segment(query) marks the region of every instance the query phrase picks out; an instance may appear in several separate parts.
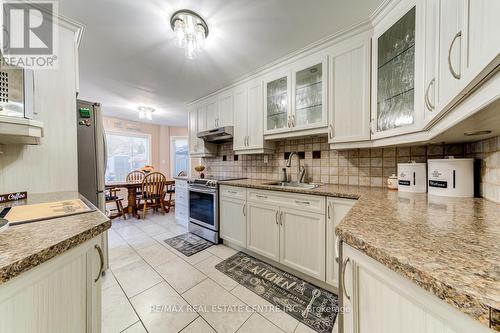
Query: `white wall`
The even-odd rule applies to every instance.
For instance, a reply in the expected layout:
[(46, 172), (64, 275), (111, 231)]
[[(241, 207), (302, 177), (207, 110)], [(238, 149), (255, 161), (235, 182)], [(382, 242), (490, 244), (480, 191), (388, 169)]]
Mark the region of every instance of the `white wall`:
[(59, 28), (59, 68), (55, 70), (35, 70), (35, 113), (35, 119), (44, 122), (44, 136), (40, 145), (31, 146), (13, 145), (5, 145), (0, 156), (0, 193), (9, 193), (19, 191), (27, 191), (31, 193), (39, 193), (71, 190), (76, 191), (78, 186), (76, 120), (76, 80), (75, 33), (65, 28)]

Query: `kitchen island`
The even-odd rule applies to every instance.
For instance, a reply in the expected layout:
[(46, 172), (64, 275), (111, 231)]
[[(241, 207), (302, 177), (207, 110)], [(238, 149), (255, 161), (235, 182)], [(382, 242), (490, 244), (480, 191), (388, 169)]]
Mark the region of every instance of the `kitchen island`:
[[(90, 207), (94, 210), (87, 213), (10, 226), (0, 234), (0, 332), (100, 332), (101, 292), (101, 276), (104, 265), (104, 257), (101, 236), (111, 225), (111, 220), (94, 207)], [(31, 194), (27, 200), (2, 204), (0, 208), (12, 205), (24, 205), (82, 198), (77, 192), (57, 192), (59, 193)]]
[(223, 185), (278, 192), (357, 199), (356, 202), (337, 226), (335, 232), (343, 243), (380, 264), (434, 296), (487, 327), (499, 330), (495, 323), (500, 304), (500, 205), (480, 198), (467, 199), (438, 197), (425, 194), (413, 194), (368, 187), (340, 185), (324, 185), (314, 189), (286, 188), (271, 185), (269, 180), (248, 180), (225, 181)]

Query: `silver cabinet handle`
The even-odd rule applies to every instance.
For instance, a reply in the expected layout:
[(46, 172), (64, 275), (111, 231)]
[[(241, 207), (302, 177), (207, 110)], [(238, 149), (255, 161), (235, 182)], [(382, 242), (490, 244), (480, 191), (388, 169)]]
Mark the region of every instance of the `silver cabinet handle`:
[(430, 87), (435, 84), (435, 78), (433, 78), (429, 83), (425, 92), (425, 101), (426, 107), (427, 107), (429, 111), (433, 111), (435, 107), (431, 102), (429, 96)]
[(100, 262), (100, 266), (98, 275), (94, 280), (95, 284), (99, 280), (103, 272), (104, 264), (104, 258), (102, 250), (100, 246), (99, 245), (95, 245), (95, 249), (96, 249), (99, 255)]
[(246, 204), (244, 204), (243, 207), (243, 216), (247, 217), (246, 216)]
[(310, 205), (310, 202), (306, 201), (303, 201), (295, 200), (295, 203), (305, 205)]
[(331, 215), (330, 211), (331, 207), (331, 203), (328, 203), (327, 210), (327, 218), (330, 219), (331, 219)]
[(267, 199), (267, 196), (263, 195), (261, 195), (257, 194), (256, 197), (259, 198)]
[(329, 138), (332, 139), (333, 139), (333, 125), (331, 124), (329, 124)]
[(279, 210), (278, 212), (277, 210), (275, 215), (276, 225), (278, 225), (279, 224), (278, 219)]
[(346, 258), (343, 263), (342, 276), (342, 286), (343, 292), (347, 299), (350, 300), (350, 296), (347, 294), (345, 286), (345, 272), (347, 264), (351, 261), (350, 260), (349, 258)]
[(247, 136), (247, 146), (249, 146), (249, 136)]
[(287, 125), (289, 129), (291, 126), (290, 115), (288, 115), (287, 120)]
[(375, 135), (374, 134), (373, 124), (375, 123), (374, 119), (371, 119), (370, 124), (370, 129), (371, 135)]
[(226, 192), (233, 194), (238, 194), (238, 192), (229, 190)]
[(291, 117), (291, 123), (292, 127), (295, 127), (295, 117), (294, 113)]
[(283, 226), (283, 212), (280, 212), (280, 225)]
[(339, 259), (339, 258), (338, 254), (340, 250), (340, 242), (338, 236), (335, 241), (336, 245), (335, 243), (336, 249), (335, 261), (338, 265)]
[(461, 74), (455, 71), (451, 62), (451, 53), (453, 49), (455, 42), (460, 36), (461, 39), (462, 33), (460, 30), (454, 37), (450, 45), (448, 52), (448, 61), (449, 69), (453, 77), (458, 80), (461, 78)]

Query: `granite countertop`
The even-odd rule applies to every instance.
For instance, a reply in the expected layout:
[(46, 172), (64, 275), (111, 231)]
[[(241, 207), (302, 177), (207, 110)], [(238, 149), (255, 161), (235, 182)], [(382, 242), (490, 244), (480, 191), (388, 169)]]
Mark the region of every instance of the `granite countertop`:
[[(111, 227), (111, 220), (97, 210), (88, 213), (17, 225), (8, 227), (6, 231), (0, 232), (0, 284), (4, 283), (17, 276), (69, 250), (102, 233)], [(0, 209), (10, 205), (22, 205), (82, 198), (77, 192), (58, 192), (43, 194), (29, 194), (28, 199), (0, 205)]]
[[(455, 307), (486, 325), (490, 324), (490, 310), (495, 317), (500, 311), (500, 205), (480, 198), (452, 198), (392, 191), (388, 189), (341, 185), (325, 185), (313, 190), (288, 188), (284, 189), (266, 185), (270, 180), (246, 180), (221, 182), (221, 184), (261, 189), (359, 199), (336, 229), (337, 235), (347, 244), (369, 256)], [(492, 328), (500, 332), (500, 326)]]

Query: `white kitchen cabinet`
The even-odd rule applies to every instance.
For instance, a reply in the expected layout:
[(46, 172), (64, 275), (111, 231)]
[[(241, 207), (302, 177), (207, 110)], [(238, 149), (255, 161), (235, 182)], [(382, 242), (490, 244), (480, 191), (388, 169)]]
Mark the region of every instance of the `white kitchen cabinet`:
[(219, 112), (218, 105), (218, 100), (216, 96), (205, 101), (203, 105), (204, 112), (200, 112), (199, 119), (201, 122), (199, 125), (199, 132), (208, 130), (213, 129), (218, 127)]
[(415, 0), (406, 0), (400, 2), (379, 22), (374, 27), (374, 35), (372, 39), (372, 104), (371, 111), (372, 115), (371, 124), (372, 139), (377, 139), (416, 132), (422, 129), (423, 107), (423, 87), (422, 82), (423, 74), (424, 30), (422, 24), (422, 2)]
[(422, 0), (421, 10), (425, 12), (420, 17), (423, 21), (421, 25), (425, 31), (424, 46), (424, 68), (423, 85), (424, 83), (423, 96), (418, 97), (424, 100), (424, 124), (428, 124), (439, 112), (436, 108), (436, 92), (438, 84), (436, 72), (437, 67), (438, 55), (438, 5), (439, 1), (431, 0)]
[(465, 5), (466, 0), (439, 0), (439, 9), (438, 21), (439, 25), (438, 36), (438, 68), (437, 73), (438, 91), (437, 89), (436, 107), (438, 111), (445, 109), (454, 101), (462, 97), (465, 84), (462, 76), (464, 72), (466, 55), (465, 32)]
[(487, 333), (492, 331), (467, 315), (459, 311), (432, 294), (424, 290), (411, 281), (405, 278), (362, 253), (343, 243), (343, 264), (345, 275), (342, 279), (345, 283), (342, 288), (344, 307), (348, 306), (351, 311), (344, 312), (343, 317), (344, 333), (443, 333), (467, 333), (471, 332), (482, 333)]
[(243, 84), (235, 88), (234, 93), (234, 124), (233, 147), (234, 151), (241, 151), (247, 149), (248, 123), (249, 119), (248, 110), (248, 92), (247, 85)]
[(292, 98), (290, 124), (293, 131), (296, 131), (327, 126), (327, 119), (328, 115), (327, 111), (328, 79), (328, 65), (327, 56), (319, 53), (300, 60), (293, 64), (291, 71), (292, 73)]
[(246, 217), (247, 213), (246, 200), (246, 189), (242, 188), (227, 186), (220, 186), (220, 235), (222, 239), (244, 248), (246, 247), (246, 236), (247, 230)]
[(218, 95), (218, 115), (216, 121), (216, 127), (234, 126), (233, 120), (234, 104), (234, 96), (232, 90), (228, 90)]
[(486, 67), (488, 72), (495, 66), (500, 63), (500, 22), (499, 18), (500, 8), (500, 1), (496, 0), (469, 0), (466, 2), (467, 24), (467, 52), (465, 81), (468, 82), (476, 78)]
[(313, 213), (303, 210), (286, 208), (281, 210), (278, 218), (280, 226), (280, 263), (320, 280), (325, 280), (325, 217), (323, 214)]
[(291, 113), (290, 109), (291, 99), (291, 77), (289, 69), (279, 70), (269, 75), (264, 81), (264, 134), (274, 134), (289, 131), (291, 124)]
[(326, 133), (328, 111), (327, 107), (328, 83), (328, 66), (327, 56), (323, 53), (316, 53), (298, 60), (290, 65), (275, 71), (268, 75), (264, 82), (264, 135), (271, 139), (276, 139), (304, 135)]
[(247, 201), (247, 249), (275, 261), (279, 262), (280, 238), (279, 230), (280, 228), (278, 220), (279, 210), (279, 206)]
[(201, 139), (198, 138), (197, 133), (203, 130), (202, 127), (205, 126), (206, 128), (206, 112), (205, 114), (206, 107), (201, 104), (196, 104), (193, 108), (189, 113), (188, 121), (189, 137), (189, 153), (191, 157), (204, 157), (215, 156), (217, 152), (217, 145), (210, 143), (206, 143)]
[(353, 37), (338, 44), (329, 49), (328, 53), (329, 61), (329, 112), (329, 117), (328, 139), (330, 144), (346, 142), (364, 141), (370, 139), (370, 72), (371, 50), (371, 30)]
[(187, 226), (189, 218), (189, 193), (188, 189), (187, 180), (179, 179), (175, 179), (175, 219), (177, 223)]
[(256, 79), (236, 87), (234, 90), (234, 126), (233, 149), (239, 154), (247, 154), (272, 153), (274, 149), (274, 144), (270, 142), (264, 141), (263, 134), (263, 84), (261, 79)]
[(327, 198), (327, 208), (326, 231), (326, 277), (325, 281), (329, 284), (337, 288), (338, 286), (339, 271), (338, 273), (339, 241), (338, 237), (335, 233), (335, 229), (340, 223), (344, 217), (345, 217), (356, 201), (352, 199), (334, 198)]
[(322, 281), (325, 281), (325, 197), (309, 195), (287, 193), (252, 189), (247, 191), (247, 249)]
[(103, 262), (99, 254), (101, 237), (99, 236), (64, 253), (16, 277), (0, 286), (0, 332), (33, 333), (73, 332), (78, 333), (99, 333), (101, 329), (101, 284), (100, 269)]

